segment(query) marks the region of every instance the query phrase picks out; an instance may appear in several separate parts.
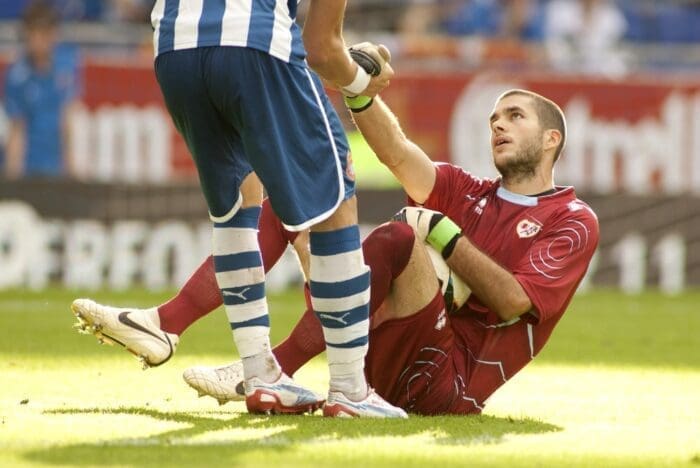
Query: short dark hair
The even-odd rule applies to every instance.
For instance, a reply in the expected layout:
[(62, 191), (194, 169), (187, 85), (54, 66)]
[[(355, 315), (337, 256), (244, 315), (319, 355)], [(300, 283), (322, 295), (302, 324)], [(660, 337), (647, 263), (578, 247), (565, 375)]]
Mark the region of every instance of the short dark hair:
[(56, 27), (59, 22), (58, 14), (51, 4), (45, 1), (32, 1), (24, 10), (21, 18), (22, 24), (24, 29), (45, 28), (49, 28)]
[(506, 97), (514, 95), (520, 95), (528, 97), (533, 101), (534, 107), (541, 127), (546, 130), (550, 129), (554, 129), (560, 132), (561, 136), (561, 141), (554, 154), (554, 162), (557, 161), (566, 143), (566, 121), (565, 116), (561, 108), (551, 100), (543, 96), (528, 90), (518, 89), (512, 89), (502, 94), (498, 99), (499, 101)]

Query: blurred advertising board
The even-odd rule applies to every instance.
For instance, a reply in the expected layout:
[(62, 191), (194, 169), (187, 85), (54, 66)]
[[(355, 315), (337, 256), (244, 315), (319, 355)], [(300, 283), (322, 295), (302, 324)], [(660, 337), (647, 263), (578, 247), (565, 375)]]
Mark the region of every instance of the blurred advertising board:
[[(0, 288), (27, 286), (39, 289), (53, 283), (74, 288), (127, 288), (138, 284), (155, 289), (181, 285), (210, 250), (211, 227), (207, 217), (205, 204), (195, 181), (154, 185), (83, 183), (55, 180), (25, 180), (0, 184)], [(601, 231), (600, 245), (582, 289), (594, 286), (613, 286), (633, 294), (650, 287), (672, 294), (700, 285), (700, 197), (669, 195), (599, 195), (582, 193), (581, 197), (589, 203), (599, 216)], [(363, 233), (385, 221), (403, 206), (406, 197), (400, 190), (361, 190), (358, 195)], [(290, 253), (273, 272), (271, 287), (282, 287), (301, 280), (295, 256)]]
[[(490, 157), (488, 119), (494, 100), (504, 90), (517, 87), (538, 91), (562, 105), (568, 117), (568, 144), (562, 159), (557, 164), (557, 184), (574, 184), (581, 197), (590, 203), (601, 219), (601, 245), (584, 286), (617, 286), (631, 293), (653, 286), (672, 293), (700, 285), (700, 79), (635, 77), (615, 81), (575, 76), (551, 76), (543, 74), (443, 72), (401, 69), (384, 96), (401, 121), (406, 133), (436, 160), (453, 162), (478, 175), (495, 176)], [(162, 101), (150, 62), (122, 62), (87, 60), (84, 72), (83, 110), (71, 124), (75, 155), (80, 162), (82, 183), (59, 180), (0, 182), (0, 287), (25, 286), (42, 287), (53, 282), (73, 287), (126, 287), (140, 283), (153, 288), (179, 285), (209, 250), (209, 235), (205, 208), (187, 149), (174, 129)], [(378, 178), (377, 189), (360, 185), (360, 216), (367, 228), (384, 221), (404, 203), (401, 191), (387, 188), (386, 179)], [(293, 258), (286, 263), (287, 279), (298, 275)], [(0, 77), (7, 62), (0, 61)]]
[[(494, 175), (489, 154), (488, 117), (495, 99), (503, 91), (514, 87), (527, 88), (546, 95), (562, 106), (568, 117), (568, 145), (557, 169), (557, 183), (574, 185), (581, 191), (605, 194), (621, 193), (652, 194), (700, 193), (700, 78), (658, 77), (630, 77), (617, 81), (576, 76), (557, 76), (542, 74), (448, 72), (444, 71), (415, 71), (401, 69), (383, 96), (399, 117), (407, 134), (424, 148), (433, 159), (454, 162), (479, 175)], [(159, 183), (193, 176), (194, 168), (185, 145), (175, 130), (164, 107), (150, 61), (100, 61), (87, 59), (84, 69), (83, 108), (72, 122), (72, 151), (82, 175), (88, 179), (134, 183), (147, 182)], [(4, 75), (5, 61), (0, 60), (0, 76)]]

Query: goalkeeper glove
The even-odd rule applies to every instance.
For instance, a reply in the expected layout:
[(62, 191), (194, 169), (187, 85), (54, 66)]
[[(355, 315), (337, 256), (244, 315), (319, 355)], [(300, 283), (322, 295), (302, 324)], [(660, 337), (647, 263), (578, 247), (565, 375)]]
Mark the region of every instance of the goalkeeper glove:
[(416, 207), (405, 207), (391, 219), (409, 224), (414, 230), (418, 238), (429, 244), (434, 248), (446, 259), (451, 255), (461, 234), (461, 230), (457, 224), (453, 222), (450, 218), (437, 211)]

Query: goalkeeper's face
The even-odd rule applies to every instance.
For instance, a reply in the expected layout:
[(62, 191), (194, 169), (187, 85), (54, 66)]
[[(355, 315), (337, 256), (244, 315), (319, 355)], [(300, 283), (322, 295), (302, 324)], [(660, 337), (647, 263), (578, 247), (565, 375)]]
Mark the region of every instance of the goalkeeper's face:
[(543, 159), (543, 131), (541, 127), (534, 107), (529, 97), (520, 95), (510, 95), (498, 101), (490, 117), (492, 155), (494, 159), (494, 163), (499, 172), (504, 178), (533, 176)]

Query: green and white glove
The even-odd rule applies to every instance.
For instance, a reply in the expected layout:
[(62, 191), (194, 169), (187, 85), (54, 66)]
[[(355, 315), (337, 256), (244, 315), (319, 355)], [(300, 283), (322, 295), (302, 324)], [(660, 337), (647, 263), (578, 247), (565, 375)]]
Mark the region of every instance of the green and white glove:
[(450, 218), (437, 211), (416, 207), (405, 207), (394, 216), (391, 220), (403, 222), (411, 226), (419, 239), (429, 244), (446, 259), (451, 255), (457, 242), (461, 235), (461, 230), (457, 224), (453, 222)]

